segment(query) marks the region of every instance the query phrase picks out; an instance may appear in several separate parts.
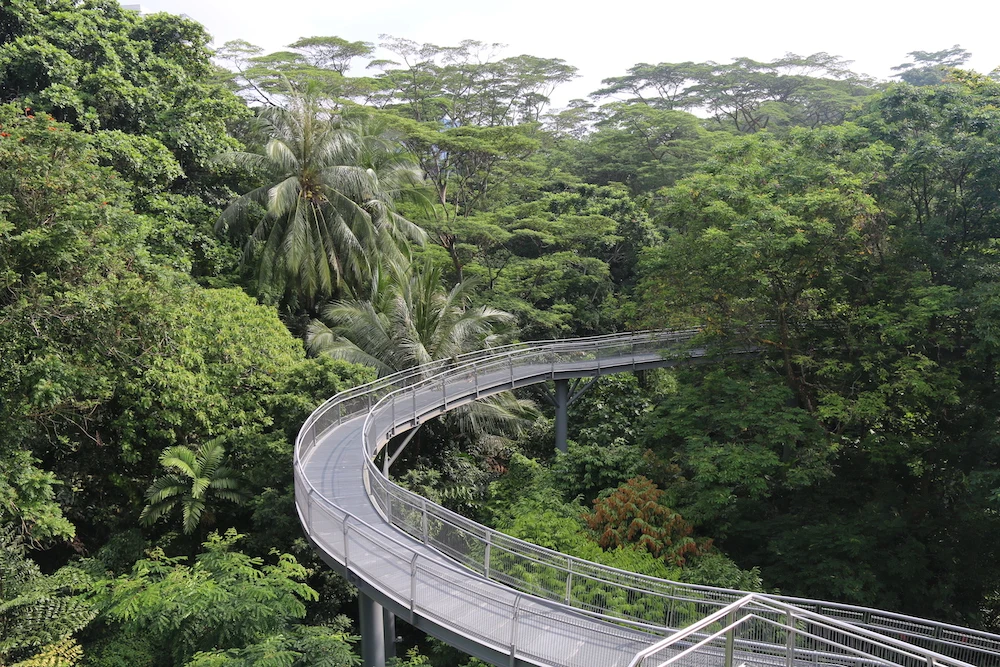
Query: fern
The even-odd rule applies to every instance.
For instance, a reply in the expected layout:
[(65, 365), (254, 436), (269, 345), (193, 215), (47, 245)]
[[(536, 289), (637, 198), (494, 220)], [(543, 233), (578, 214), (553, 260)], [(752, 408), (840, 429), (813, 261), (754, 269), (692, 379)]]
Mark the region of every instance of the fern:
[[(12, 526), (0, 526), (0, 665), (21, 660), (23, 665), (72, 665), (75, 643), (69, 637), (88, 624), (96, 612), (85, 600), (73, 594), (87, 586), (89, 580), (83, 572), (73, 568), (64, 568), (50, 576), (43, 575), (37, 565), (27, 557), (22, 538)], [(30, 662), (37, 659), (44, 662)]]
[(67, 638), (45, 647), (29, 659), (16, 663), (11, 667), (75, 667), (83, 656), (83, 650), (73, 638)]

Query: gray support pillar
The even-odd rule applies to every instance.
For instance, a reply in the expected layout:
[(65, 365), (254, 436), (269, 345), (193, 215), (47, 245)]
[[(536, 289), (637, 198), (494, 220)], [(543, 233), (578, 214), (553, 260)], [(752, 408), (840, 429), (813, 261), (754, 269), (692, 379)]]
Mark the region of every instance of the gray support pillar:
[(362, 661), (363, 667), (385, 667), (386, 660), (385, 639), (383, 619), (383, 610), (381, 606), (365, 594), (359, 592), (360, 620), (360, 627), (362, 651)]
[(383, 608), (383, 622), (384, 636), (385, 656), (388, 661), (396, 657), (396, 616), (388, 610)]
[(568, 452), (568, 409), (569, 401), (569, 381), (565, 379), (554, 381), (555, 387), (555, 393), (554, 398), (556, 418), (555, 423), (555, 432), (556, 446), (559, 451)]

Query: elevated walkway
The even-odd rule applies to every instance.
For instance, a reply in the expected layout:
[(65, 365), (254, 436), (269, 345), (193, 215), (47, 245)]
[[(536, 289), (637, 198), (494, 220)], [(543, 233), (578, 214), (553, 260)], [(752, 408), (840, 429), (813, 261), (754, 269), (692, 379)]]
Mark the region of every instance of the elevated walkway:
[[(773, 665), (824, 664), (857, 667), (872, 665), (931, 665), (1000, 667), (1000, 636), (881, 611), (797, 598), (763, 596), (774, 603), (746, 602), (743, 592), (659, 580), (594, 564), (510, 538), (453, 513), (392, 483), (372, 462), (391, 438), (447, 411), (489, 395), (530, 384), (707, 361), (708, 350), (693, 345), (696, 330), (615, 335), (569, 341), (521, 344), (481, 352), (411, 370), (338, 394), (315, 411), (303, 426), (296, 441), (294, 466), (296, 506), (307, 535), (328, 565), (346, 575), (362, 592), (362, 633), (366, 665), (377, 665), (385, 658), (378, 606), (462, 650), (497, 665), (620, 667), (635, 664), (719, 664)], [(725, 621), (742, 600), (740, 623), (725, 624), (715, 616), (726, 609)], [(774, 605), (784, 605), (802, 612), (775, 611)], [(675, 635), (683, 627), (693, 628), (685, 635)]]

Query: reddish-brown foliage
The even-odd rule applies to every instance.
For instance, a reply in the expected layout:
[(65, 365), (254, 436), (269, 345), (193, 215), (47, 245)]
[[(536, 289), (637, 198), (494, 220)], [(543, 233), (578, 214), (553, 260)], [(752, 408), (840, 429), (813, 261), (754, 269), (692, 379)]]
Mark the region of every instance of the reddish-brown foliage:
[(683, 565), (686, 557), (703, 553), (704, 548), (691, 537), (692, 527), (677, 513), (659, 502), (664, 493), (653, 482), (641, 475), (625, 482), (609, 496), (594, 500), (594, 511), (585, 513), (583, 517), (589, 528), (596, 533), (598, 542), (603, 549), (608, 550), (628, 544), (636, 545), (674, 565)]

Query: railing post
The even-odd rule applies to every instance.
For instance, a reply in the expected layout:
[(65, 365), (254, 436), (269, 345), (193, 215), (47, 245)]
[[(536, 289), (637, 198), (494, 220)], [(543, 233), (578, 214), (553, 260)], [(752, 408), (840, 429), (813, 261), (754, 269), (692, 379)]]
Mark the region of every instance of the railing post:
[(307, 534), (311, 534), (312, 530), (312, 496), (314, 489), (310, 487), (307, 493), (306, 501), (307, 515), (307, 523), (306, 530)]
[(484, 575), (486, 579), (490, 579), (490, 570), (491, 548), (491, 533), (487, 532), (486, 537), (485, 551), (484, 558)]
[(567, 559), (567, 576), (566, 583), (565, 604), (571, 607), (572, 595), (572, 579), (573, 575), (572, 566), (573, 562), (572, 559)]
[(475, 395), (478, 400), (479, 397), (479, 377), (475, 362), (472, 365), (472, 370), (474, 377)]
[(417, 590), (416, 579), (418, 554), (414, 553), (411, 559), (410, 568), (410, 575), (411, 580), (410, 585), (410, 602), (409, 606), (410, 612), (410, 623), (413, 624), (415, 619), (415, 611)]
[(442, 399), (443, 407), (446, 411), (447, 407), (446, 384), (444, 377), (443, 377), (442, 380)]
[(395, 407), (396, 399), (396, 394), (394, 393), (392, 398), (391, 407), (391, 417), (392, 421), (391, 432), (390, 438), (395, 436), (396, 430), (396, 405)]
[(416, 399), (417, 393), (416, 389), (411, 387), (411, 391), (413, 410), (413, 425), (416, 426), (417, 424), (417, 406)]
[(517, 638), (517, 632), (520, 610), (521, 596), (519, 593), (515, 599), (513, 613), (510, 646), (510, 666), (514, 667), (515, 663), (516, 646)]
[(786, 632), (786, 667), (794, 667), (795, 660), (796, 634), (796, 623), (794, 614), (790, 609), (787, 614), (786, 623), (788, 629)]
[(349, 529), (349, 525), (347, 521), (347, 517), (345, 515), (343, 527), (344, 549), (344, 562), (345, 568), (349, 568), (349, 538), (348, 533)]
[(512, 389), (514, 386), (514, 372), (513, 359), (512, 354), (508, 354), (509, 367), (510, 371), (510, 383)]
[[(734, 650), (735, 642), (735, 628), (730, 628), (725, 635), (724, 667), (733, 667)], [(730, 613), (726, 618), (726, 625), (732, 625), (735, 621), (735, 613)]]
[(426, 498), (421, 497), (421, 526), (422, 542), (427, 545), (428, 539), (428, 523), (427, 502)]

